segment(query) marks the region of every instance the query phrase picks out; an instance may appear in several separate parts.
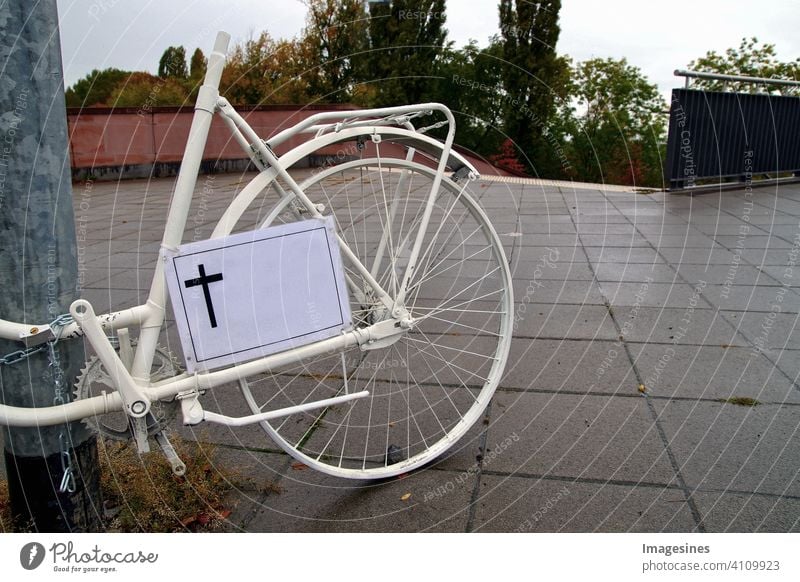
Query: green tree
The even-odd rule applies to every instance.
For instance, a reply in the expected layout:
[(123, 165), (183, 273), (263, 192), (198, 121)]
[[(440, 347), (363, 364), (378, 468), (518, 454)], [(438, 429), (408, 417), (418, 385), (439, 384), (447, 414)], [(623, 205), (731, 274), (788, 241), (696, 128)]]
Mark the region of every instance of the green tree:
[(174, 47), (170, 46), (165, 50), (160, 59), (158, 70), (158, 76), (162, 78), (169, 78), (186, 79), (189, 77), (186, 62), (186, 53), (183, 46)]
[(202, 81), (206, 73), (207, 61), (201, 49), (197, 48), (193, 53), (190, 61), (189, 72), (189, 78), (196, 82)]
[(187, 104), (188, 92), (184, 84), (175, 79), (157, 77), (144, 72), (134, 72), (123, 82), (119, 83), (109, 98), (107, 105), (118, 107), (135, 107), (147, 111), (154, 107), (163, 106), (175, 106)]
[(458, 144), (484, 156), (491, 156), (499, 151), (505, 138), (502, 125), (506, 94), (502, 85), (501, 65), (502, 61), (502, 48), (495, 37), (487, 47), (481, 49), (474, 40), (459, 50), (444, 50), (437, 73), (440, 79), (429, 96), (429, 100), (444, 103), (453, 111), (458, 125), (457, 140)]
[(534, 174), (552, 177), (562, 175), (561, 137), (558, 133), (558, 126), (551, 125), (558, 103), (567, 97), (569, 86), (569, 71), (568, 60), (556, 54), (556, 46), (560, 32), (558, 18), (561, 0), (501, 0), (499, 7), (503, 66), (503, 85), (508, 97), (505, 101), (504, 112), (504, 128), (524, 155), (522, 160)]
[[(800, 57), (793, 61), (783, 62), (778, 59), (774, 44), (760, 43), (756, 37), (742, 39), (738, 48), (728, 48), (722, 56), (714, 51), (707, 52), (705, 56), (692, 61), (688, 65), (689, 70), (722, 74), (793, 80), (800, 80)], [(728, 82), (715, 80), (693, 79), (691, 84), (697, 88), (713, 91), (721, 91), (727, 89), (739, 92), (754, 92), (766, 90), (783, 94), (798, 94), (797, 86), (759, 85), (748, 83)]]
[(577, 104), (575, 116), (568, 122), (571, 126), (570, 162), (574, 167), (574, 178), (583, 181), (652, 186), (660, 187), (662, 183), (662, 145), (665, 139), (666, 116), (667, 106), (655, 85), (649, 82), (639, 69), (628, 64), (626, 59), (605, 59), (595, 58), (576, 64), (573, 73), (573, 97)]
[(237, 45), (230, 51), (227, 63), (222, 76), (221, 91), (233, 104), (296, 103), (306, 103), (313, 98), (309, 91), (308, 82), (304, 73), (308, 59), (305, 53), (306, 49), (302, 42), (293, 40), (281, 40), (276, 42), (268, 33), (262, 32), (258, 37)]
[(85, 77), (66, 90), (66, 106), (71, 107), (87, 107), (106, 104), (118, 84), (126, 79), (133, 73), (113, 68), (102, 70), (94, 70)]
[(356, 64), (359, 54), (365, 50), (367, 25), (362, 0), (305, 0), (308, 10), (302, 48), (306, 71), (303, 75), (309, 86), (309, 91), (328, 102), (346, 102), (350, 100), (356, 80)]
[(395, 0), (390, 3), (370, 3), (369, 38), (369, 51), (362, 60), (361, 74), (364, 81), (372, 85), (370, 105), (381, 106), (395, 105), (429, 101), (435, 94), (445, 49), (451, 48), (446, 44), (447, 32), (445, 28), (446, 12), (444, 0)]

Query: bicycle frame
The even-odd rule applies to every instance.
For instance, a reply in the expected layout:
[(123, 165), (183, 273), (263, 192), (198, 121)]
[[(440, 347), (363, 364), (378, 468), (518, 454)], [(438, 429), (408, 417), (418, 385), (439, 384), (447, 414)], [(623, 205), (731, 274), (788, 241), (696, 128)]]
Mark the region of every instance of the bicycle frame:
[[(113, 380), (117, 391), (52, 407), (23, 408), (0, 405), (0, 424), (11, 426), (55, 425), (105, 413), (123, 410), (132, 418), (141, 418), (149, 413), (151, 401), (178, 399), (182, 405), (185, 424), (195, 424), (203, 420), (234, 426), (256, 423), (296, 413), (328, 406), (367, 396), (367, 391), (347, 394), (240, 418), (233, 418), (203, 410), (196, 399), (201, 392), (243, 378), (278, 369), (305, 359), (358, 346), (371, 349), (388, 345), (414, 325), (403, 305), (405, 290), (414, 273), (440, 185), (449, 161), (455, 160), (475, 177), (478, 171), (451, 149), (455, 131), (454, 117), (444, 105), (432, 104), (316, 114), (264, 142), (220, 94), (218, 90), (230, 36), (220, 32), (208, 60), (207, 73), (198, 95), (189, 136), (174, 191), (161, 246), (165, 249), (175, 249), (181, 243), (213, 114), (219, 113), (238, 143), (261, 172), (237, 197), (222, 218), (211, 237), (222, 236), (229, 218), (271, 183), (275, 184), (283, 198), (292, 197), (313, 217), (322, 217), (321, 209), (311, 201), (288, 171), (296, 161), (325, 145), (360, 136), (369, 136), (377, 145), (383, 135), (413, 137), (415, 143), (438, 150), (441, 154), (431, 189), (396, 298), (392, 299), (374, 277), (386, 243), (381, 241), (376, 264), (364, 266), (339, 236), (343, 258), (360, 274), (391, 313), (392, 318), (327, 339), (225, 369), (194, 375), (183, 374), (152, 384), (149, 375), (165, 315), (167, 293), (163, 261), (157, 262), (146, 303), (129, 309), (97, 316), (88, 301), (76, 300), (69, 309), (75, 321), (63, 328), (61, 338), (85, 336)], [(449, 129), (444, 144), (418, 133), (410, 122), (411, 117), (436, 110), (445, 116)], [(131, 361), (123, 362), (105, 334), (110, 330), (123, 330), (132, 326), (140, 327), (139, 341)], [(48, 327), (0, 320), (0, 338), (35, 342), (49, 332)], [(313, 133), (316, 137), (278, 158), (272, 148), (300, 133)], [(280, 178), (289, 191), (281, 189), (275, 178)]]

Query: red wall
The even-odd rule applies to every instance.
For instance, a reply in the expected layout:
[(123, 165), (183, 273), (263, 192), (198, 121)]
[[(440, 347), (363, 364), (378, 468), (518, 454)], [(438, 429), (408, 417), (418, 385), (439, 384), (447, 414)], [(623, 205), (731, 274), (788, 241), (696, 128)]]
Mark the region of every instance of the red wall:
[[(145, 111), (132, 108), (98, 108), (68, 109), (71, 163), (73, 169), (84, 169), (177, 162), (181, 161), (193, 114), (192, 108), (160, 107)], [(320, 111), (345, 110), (356, 109), (351, 105), (326, 104), (321, 106), (262, 106), (237, 109), (260, 137), (268, 137)], [(240, 147), (232, 138), (229, 129), (219, 117), (215, 115), (205, 149), (204, 160), (226, 160), (247, 158)], [(277, 153), (282, 153), (311, 137), (307, 134), (290, 139), (280, 146)], [(469, 157), (483, 174), (497, 174), (502, 172), (479, 160)], [(329, 151), (321, 151), (321, 155), (335, 155), (340, 147), (332, 146)], [(391, 155), (404, 155), (400, 146), (393, 146), (398, 150)]]

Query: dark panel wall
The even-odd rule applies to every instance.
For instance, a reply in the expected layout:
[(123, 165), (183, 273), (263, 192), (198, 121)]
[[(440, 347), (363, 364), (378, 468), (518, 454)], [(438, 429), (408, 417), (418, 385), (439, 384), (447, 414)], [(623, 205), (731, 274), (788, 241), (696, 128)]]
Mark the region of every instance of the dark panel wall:
[(757, 94), (710, 92), (676, 88), (672, 94), (665, 175), (669, 178), (670, 188), (692, 187), (696, 180), (706, 178), (750, 177), (754, 174), (786, 172), (800, 170), (800, 97), (776, 96)]

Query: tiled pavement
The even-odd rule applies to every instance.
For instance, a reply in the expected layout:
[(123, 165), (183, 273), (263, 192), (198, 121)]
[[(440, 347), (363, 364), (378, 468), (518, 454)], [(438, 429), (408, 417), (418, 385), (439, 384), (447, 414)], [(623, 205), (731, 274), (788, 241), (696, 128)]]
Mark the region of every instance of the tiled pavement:
[[(283, 492), (266, 494), (249, 489), (237, 492), (231, 530), (269, 531), (800, 531), (800, 384), (800, 333), (797, 329), (800, 298), (800, 185), (690, 197), (488, 182), (477, 185), (480, 200), (502, 237), (512, 268), (518, 322), (506, 373), (486, 416), (446, 459), (407, 476), (380, 483), (349, 482), (302, 469), (255, 428), (182, 430), (183, 434), (219, 443), (219, 462), (247, 471), (257, 483), (267, 479)], [(76, 216), (86, 218), (84, 294), (101, 311), (144, 301), (163, 225), (172, 179), (75, 186)], [(205, 239), (243, 178), (227, 175), (201, 179), (185, 238)], [(228, 414), (247, 413), (234, 390), (215, 393)], [(163, 339), (175, 352), (181, 351), (170, 325)]]

